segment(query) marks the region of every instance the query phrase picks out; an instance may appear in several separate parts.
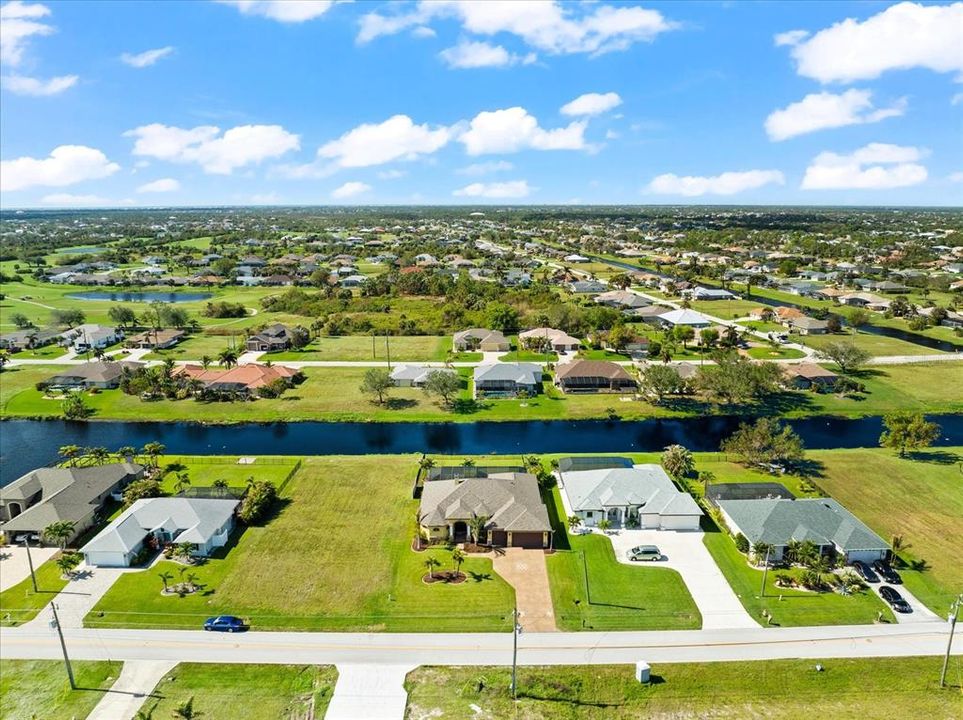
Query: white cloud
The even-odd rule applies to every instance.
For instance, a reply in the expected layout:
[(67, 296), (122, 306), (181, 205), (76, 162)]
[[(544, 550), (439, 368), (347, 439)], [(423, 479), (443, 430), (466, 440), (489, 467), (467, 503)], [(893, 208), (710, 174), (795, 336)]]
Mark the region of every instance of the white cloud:
[(494, 153), (510, 153), (528, 149), (545, 150), (569, 150), (588, 149), (584, 137), (585, 121), (575, 121), (565, 127), (549, 130), (539, 127), (537, 119), (520, 106), (506, 109), (481, 112), (472, 119), (468, 129), (459, 138), (469, 155), (478, 155)]
[(503, 33), (515, 35), (531, 47), (552, 54), (591, 53), (596, 54), (625, 49), (637, 42), (649, 42), (660, 34), (678, 27), (657, 11), (634, 6), (593, 5), (534, 0), (422, 0), (413, 12), (389, 15), (372, 12), (362, 17), (357, 41), (363, 44), (381, 36), (394, 34), (411, 27), (422, 26), (435, 18), (455, 18), (465, 32), (476, 35), (492, 36)]
[(494, 161), (475, 163), (456, 170), (457, 174), (469, 176), (480, 176), (493, 173), (512, 170), (514, 167), (511, 162), (503, 161)]
[(39, 97), (44, 97), (58, 94), (74, 86), (79, 79), (76, 75), (59, 76), (45, 80), (17, 75), (7, 75), (1, 79), (3, 89), (16, 94)]
[(802, 100), (770, 114), (765, 122), (765, 128), (770, 140), (779, 141), (800, 135), (824, 129), (859, 124), (875, 123), (887, 118), (903, 115), (906, 107), (905, 99), (898, 100), (891, 107), (875, 109), (872, 102), (872, 92), (868, 90), (851, 89), (839, 94), (824, 92), (806, 95)]
[(622, 98), (615, 92), (601, 93), (589, 93), (581, 95), (563, 106), (560, 110), (562, 114), (570, 116), (594, 116), (608, 111), (622, 104)]
[(173, 192), (180, 189), (180, 184), (175, 178), (164, 178), (146, 183), (137, 188), (137, 193), (154, 193)]
[(417, 26), (412, 31), (412, 35), (417, 38), (422, 39), (434, 38), (437, 34), (431, 27), (425, 26)]
[(465, 69), (485, 67), (506, 67), (519, 64), (532, 64), (538, 59), (533, 52), (523, 57), (509, 52), (502, 45), (492, 45), (488, 43), (466, 40), (462, 40), (456, 46), (448, 48), (440, 52), (439, 56), (450, 68), (459, 69)]
[(384, 180), (389, 180), (398, 179), (406, 176), (407, 172), (403, 170), (395, 169), (388, 169), (390, 170), (381, 171), (377, 173), (377, 178)]
[(774, 37), (774, 44), (777, 46), (795, 46), (805, 39), (810, 35), (809, 31), (803, 30), (792, 30), (777, 34)]
[(331, 192), (331, 197), (335, 199), (347, 199), (369, 191), (373, 188), (364, 182), (354, 181), (348, 181)]
[(533, 189), (528, 184), (526, 180), (489, 183), (474, 183), (454, 191), (453, 195), (461, 197), (494, 198), (520, 198), (527, 197)]
[(108, 199), (92, 194), (82, 195), (66, 193), (55, 193), (46, 195), (41, 198), (41, 202), (45, 204), (61, 207), (68, 206), (101, 206), (116, 205)]
[(848, 155), (826, 152), (821, 153), (815, 157), (807, 168), (801, 187), (806, 190), (847, 189), (888, 189), (916, 185), (925, 181), (928, 176), (926, 168), (918, 163), (927, 153), (925, 149), (914, 147), (880, 143), (871, 143)]
[(786, 182), (782, 172), (774, 170), (751, 170), (747, 171), (726, 172), (716, 176), (678, 176), (674, 174), (659, 175), (650, 182), (646, 189), (651, 193), (692, 197), (709, 194), (714, 195), (730, 195), (771, 184), (782, 185)]
[(281, 22), (290, 23), (299, 23), (315, 19), (325, 14), (336, 3), (332, 0), (217, 0), (223, 4), (231, 5), (239, 9), (242, 14), (260, 16)]
[(118, 171), (121, 166), (108, 160), (104, 153), (97, 149), (79, 145), (64, 145), (56, 147), (47, 158), (22, 157), (10, 160), (0, 161), (0, 191), (15, 191), (37, 186), (56, 187), (66, 186), (87, 180), (104, 178)]
[(132, 154), (179, 163), (197, 163), (209, 174), (229, 174), (237, 168), (280, 156), (290, 151), (300, 149), (299, 136), (289, 132), (279, 125), (247, 125), (234, 127), (221, 134), (220, 128), (213, 126), (199, 126), (189, 130), (155, 123), (124, 132), (124, 136), (136, 138)]
[(161, 59), (171, 54), (175, 51), (173, 46), (166, 46), (160, 48), (148, 50), (137, 54), (133, 54), (125, 52), (120, 57), (122, 62), (134, 68), (142, 68), (150, 66), (154, 64)]
[(18, 0), (13, 0), (0, 7), (0, 61), (10, 66), (18, 66), (21, 62), (29, 39), (34, 36), (44, 36), (52, 34), (56, 30), (51, 26), (38, 20), (50, 15), (50, 9), (42, 4), (25, 3)]
[(331, 160), (336, 166), (344, 168), (379, 165), (396, 160), (412, 160), (424, 155), (432, 154), (447, 144), (453, 136), (453, 129), (441, 126), (432, 129), (427, 124), (415, 125), (409, 116), (398, 114), (378, 124), (362, 124), (349, 131), (336, 140), (331, 141), (318, 148), (318, 158)]
[(937, 72), (963, 72), (963, 2), (940, 6), (903, 2), (892, 6), (862, 22), (849, 18), (818, 32), (807, 39), (799, 41), (791, 50), (799, 74), (823, 82), (848, 82), (875, 78), (888, 71), (922, 67)]

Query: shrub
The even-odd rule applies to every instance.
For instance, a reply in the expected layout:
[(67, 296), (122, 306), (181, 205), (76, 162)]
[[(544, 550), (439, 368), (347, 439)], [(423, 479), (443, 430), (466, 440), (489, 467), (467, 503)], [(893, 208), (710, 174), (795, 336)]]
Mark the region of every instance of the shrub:
[(775, 582), (776, 586), (784, 588), (788, 588), (794, 586), (794, 581), (791, 575), (787, 573), (780, 572), (775, 574)]
[(262, 519), (277, 497), (276, 487), (270, 481), (255, 481), (249, 486), (245, 494), (238, 512), (238, 516), (241, 520), (250, 525)]
[(748, 540), (742, 533), (738, 533), (735, 537), (734, 540), (737, 550), (743, 554), (747, 554), (750, 549), (750, 544)]

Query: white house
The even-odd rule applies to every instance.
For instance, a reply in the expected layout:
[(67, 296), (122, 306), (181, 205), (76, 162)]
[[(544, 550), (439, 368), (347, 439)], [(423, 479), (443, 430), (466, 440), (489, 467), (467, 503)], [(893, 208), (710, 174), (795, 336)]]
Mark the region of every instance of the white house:
[(152, 535), (158, 545), (192, 543), (196, 547), (194, 555), (207, 556), (216, 548), (225, 545), (234, 526), (234, 513), (239, 501), (232, 499), (212, 499), (173, 497), (139, 499), (112, 522), (81, 549), (87, 564), (92, 566), (129, 567)]
[(698, 530), (703, 513), (691, 495), (680, 491), (659, 465), (645, 464), (631, 466), (562, 472), (563, 488), (572, 512), (582, 519), (584, 526), (595, 527), (601, 519), (607, 519), (613, 528), (636, 525), (642, 529)]
[(578, 350), (581, 346), (581, 341), (577, 338), (573, 337), (562, 331), (557, 329), (545, 327), (541, 327), (518, 333), (518, 339), (522, 342), (523, 346), (527, 346), (528, 341), (539, 342), (544, 342), (556, 351), (567, 351)]
[(708, 317), (696, 311), (689, 309), (676, 309), (661, 314), (659, 317), (664, 324), (672, 326), (689, 326), (695, 328), (702, 328), (709, 327), (712, 323)]
[(455, 370), (449, 368), (426, 366), (428, 365), (411, 364), (413, 365), (399, 365), (392, 370), (390, 377), (396, 387), (422, 387), (428, 379), (428, 375), (432, 372), (440, 372), (455, 375), (457, 374)]
[(64, 333), (64, 337), (68, 339), (76, 352), (81, 353), (96, 349), (103, 349), (124, 339), (124, 332), (116, 328), (94, 324), (83, 324)]

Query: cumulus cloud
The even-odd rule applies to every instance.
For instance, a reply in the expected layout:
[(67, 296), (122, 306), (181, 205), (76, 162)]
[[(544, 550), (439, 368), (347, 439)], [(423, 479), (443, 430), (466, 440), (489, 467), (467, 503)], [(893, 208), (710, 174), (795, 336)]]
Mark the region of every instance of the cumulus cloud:
[(15, 94), (39, 97), (44, 97), (56, 95), (74, 86), (80, 78), (76, 75), (59, 76), (45, 80), (17, 75), (9, 75), (3, 77), (0, 83), (4, 89)]
[(22, 157), (10, 160), (0, 161), (0, 191), (15, 191), (33, 187), (61, 187), (88, 180), (106, 178), (121, 169), (119, 165), (110, 161), (102, 151), (91, 147), (75, 145), (63, 145), (57, 147), (45, 158)]
[(203, 126), (187, 129), (155, 123), (126, 131), (124, 136), (136, 138), (132, 154), (178, 163), (197, 163), (209, 174), (229, 174), (235, 169), (280, 156), (290, 151), (300, 149), (299, 136), (289, 132), (279, 125), (247, 125), (234, 127), (223, 133), (215, 126)]
[(144, 68), (153, 65), (161, 59), (168, 56), (174, 52), (174, 46), (166, 46), (160, 48), (148, 50), (137, 54), (124, 53), (119, 57), (123, 63), (135, 68)]
[(810, 35), (809, 31), (803, 30), (793, 30), (780, 33), (774, 36), (774, 44), (777, 46), (795, 46)]
[(408, 115), (398, 114), (378, 124), (361, 124), (338, 138), (323, 145), (318, 150), (318, 159), (325, 159), (342, 168), (374, 166), (397, 160), (413, 160), (425, 155), (430, 155), (443, 147), (452, 139), (453, 129), (443, 126), (432, 128), (426, 124), (416, 125)]
[(505, 182), (485, 183), (478, 182), (470, 184), (454, 191), (453, 195), (461, 197), (488, 198), (494, 199), (517, 198), (527, 197), (533, 189), (528, 184), (526, 180), (518, 180)]
[(456, 19), (466, 33), (491, 37), (501, 33), (513, 34), (532, 48), (551, 54), (591, 53), (596, 54), (626, 49), (637, 42), (649, 42), (662, 33), (676, 28), (677, 24), (668, 20), (658, 11), (635, 6), (593, 5), (530, 0), (422, 0), (412, 12), (387, 15), (374, 12), (362, 16), (357, 41), (363, 44), (381, 36), (395, 34), (412, 27), (417, 27), (439, 18)]
[(536, 118), (520, 106), (506, 109), (481, 112), (472, 119), (467, 130), (458, 137), (469, 155), (478, 155), (496, 153), (511, 153), (527, 149), (546, 150), (571, 150), (586, 149), (587, 145), (584, 137), (585, 121), (575, 121), (564, 127), (547, 131), (540, 127)]
[(785, 181), (783, 173), (775, 170), (750, 170), (748, 171), (726, 172), (716, 176), (678, 176), (674, 174), (659, 175), (650, 182), (646, 189), (651, 193), (692, 197), (704, 195), (731, 195), (772, 184), (784, 185)]
[(53, 27), (39, 20), (50, 15), (50, 9), (44, 5), (13, 0), (0, 7), (0, 61), (10, 66), (18, 66), (21, 62), (29, 40), (33, 37), (50, 35), (55, 31)]
[(875, 78), (888, 71), (915, 68), (923, 68), (938, 72), (963, 72), (963, 2), (940, 6), (903, 2), (891, 6), (862, 22), (849, 18), (807, 37), (798, 37), (791, 51), (799, 74), (823, 82), (850, 82)]
[(325, 14), (336, 3), (332, 0), (216, 0), (222, 4), (234, 6), (243, 14), (260, 16), (281, 22), (290, 23), (299, 23), (315, 19)]
[(331, 197), (335, 199), (347, 199), (369, 191), (373, 188), (364, 182), (354, 181), (348, 181), (331, 192)]
[(560, 112), (565, 115), (572, 116), (594, 116), (608, 111), (622, 104), (622, 98), (615, 92), (601, 93), (587, 93), (578, 97), (561, 107)]
[(851, 89), (839, 94), (824, 92), (806, 95), (802, 100), (770, 114), (765, 122), (765, 128), (770, 140), (779, 141), (823, 129), (878, 122), (884, 119), (903, 115), (906, 107), (906, 99), (900, 99), (889, 107), (876, 109), (872, 102), (872, 92), (868, 90)]
[(506, 67), (519, 64), (530, 64), (536, 61), (537, 57), (534, 53), (530, 53), (525, 56), (520, 56), (509, 52), (502, 45), (494, 45), (484, 42), (462, 40), (455, 46), (442, 51), (438, 56), (452, 69), (467, 69), (485, 67)]
[(514, 168), (513, 164), (507, 161), (491, 161), (487, 162), (476, 163), (460, 168), (455, 171), (457, 174), (469, 176), (480, 176), (493, 173), (512, 170)]
[(849, 189), (887, 189), (911, 186), (924, 182), (928, 176), (927, 169), (918, 163), (927, 153), (926, 149), (882, 143), (871, 143), (848, 155), (826, 152), (821, 153), (815, 157), (807, 168), (801, 187), (806, 190)]
[(180, 189), (180, 184), (175, 178), (164, 178), (146, 183), (137, 188), (137, 193), (156, 193), (173, 192)]

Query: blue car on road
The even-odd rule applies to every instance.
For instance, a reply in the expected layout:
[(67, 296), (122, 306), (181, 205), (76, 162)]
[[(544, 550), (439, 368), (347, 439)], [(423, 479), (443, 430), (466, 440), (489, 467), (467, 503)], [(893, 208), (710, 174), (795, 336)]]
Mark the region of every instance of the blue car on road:
[(210, 618), (204, 622), (204, 630), (209, 631), (236, 632), (243, 631), (246, 627), (243, 620), (235, 616), (224, 615)]

